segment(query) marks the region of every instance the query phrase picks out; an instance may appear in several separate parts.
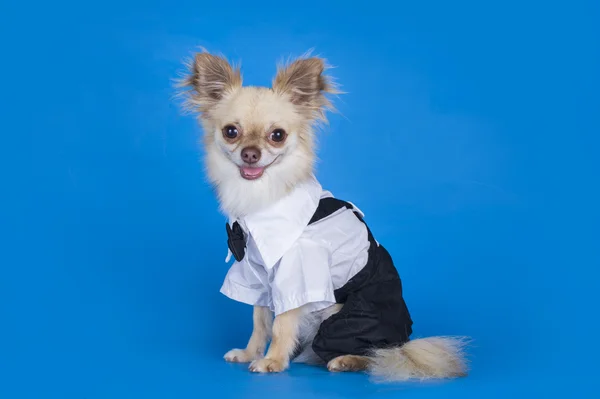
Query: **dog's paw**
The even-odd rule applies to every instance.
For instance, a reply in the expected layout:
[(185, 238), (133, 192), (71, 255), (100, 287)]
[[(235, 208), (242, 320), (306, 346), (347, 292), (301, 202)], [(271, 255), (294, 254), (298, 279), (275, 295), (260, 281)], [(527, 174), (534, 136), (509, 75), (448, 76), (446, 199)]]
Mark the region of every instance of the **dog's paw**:
[(252, 354), (245, 350), (241, 349), (232, 349), (224, 355), (224, 359), (228, 362), (241, 363), (249, 363), (259, 358), (259, 354)]
[(365, 357), (359, 356), (349, 355), (344, 356), (339, 356), (331, 360), (327, 365), (328, 370), (333, 372), (356, 371), (362, 371), (367, 369), (369, 364), (369, 359)]
[(256, 360), (250, 364), (249, 369), (251, 372), (260, 373), (274, 373), (283, 371), (288, 367), (284, 363), (277, 360), (265, 358), (264, 359)]

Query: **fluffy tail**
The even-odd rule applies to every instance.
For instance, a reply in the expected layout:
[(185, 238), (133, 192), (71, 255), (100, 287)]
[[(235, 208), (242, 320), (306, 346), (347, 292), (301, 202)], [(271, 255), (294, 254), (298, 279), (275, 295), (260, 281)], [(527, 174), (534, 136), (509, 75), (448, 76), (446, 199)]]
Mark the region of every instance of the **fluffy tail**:
[(385, 381), (405, 381), (414, 379), (423, 380), (428, 379), (453, 378), (467, 375), (468, 368), (464, 350), (469, 340), (463, 337), (431, 337), (412, 340), (399, 347), (374, 350), (369, 372), (378, 379)]

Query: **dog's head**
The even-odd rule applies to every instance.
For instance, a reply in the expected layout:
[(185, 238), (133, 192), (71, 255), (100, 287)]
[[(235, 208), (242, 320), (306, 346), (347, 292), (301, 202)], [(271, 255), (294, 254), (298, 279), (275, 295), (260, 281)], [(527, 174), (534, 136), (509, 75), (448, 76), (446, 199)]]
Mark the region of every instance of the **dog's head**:
[(216, 187), (222, 207), (228, 215), (240, 216), (256, 210), (283, 196), (298, 183), (312, 175), (315, 157), (314, 148), (315, 139), (313, 128), (316, 122), (325, 121), (325, 110), (332, 108), (325, 94), (335, 92), (334, 86), (324, 74), (326, 67), (324, 60), (314, 57), (303, 57), (279, 67), (271, 88), (242, 86), (242, 78), (239, 68), (232, 66), (222, 57), (203, 52), (196, 55), (181, 86), (187, 89), (187, 106), (199, 113), (205, 136), (206, 164), (209, 178)]

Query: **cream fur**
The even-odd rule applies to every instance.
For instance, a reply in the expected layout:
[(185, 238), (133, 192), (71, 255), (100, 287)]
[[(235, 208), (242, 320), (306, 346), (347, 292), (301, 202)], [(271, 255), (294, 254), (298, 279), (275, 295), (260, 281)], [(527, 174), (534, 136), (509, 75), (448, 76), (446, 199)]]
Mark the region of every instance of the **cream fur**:
[[(467, 375), (468, 367), (464, 350), (469, 341), (467, 337), (446, 337), (440, 336), (412, 340), (399, 347), (375, 350), (370, 356), (341, 356), (330, 361), (326, 367), (331, 371), (366, 371), (379, 382), (395, 382), (415, 380), (444, 379), (460, 377)], [(312, 342), (322, 322), (342, 309), (342, 305), (337, 304), (318, 312), (309, 313), (302, 307), (283, 314), (276, 318), (273, 327), (273, 342), (265, 358), (261, 360), (261, 356), (252, 358), (251, 371), (260, 372), (279, 372), (288, 368), (291, 355), (298, 344), (305, 349), (294, 359), (294, 363), (323, 364), (323, 361), (312, 351)], [(259, 346), (263, 351), (267, 341), (264, 320), (269, 320), (270, 312), (264, 308), (255, 308), (254, 329), (248, 347), (245, 351), (235, 350), (228, 352), (225, 359), (234, 355), (253, 353), (251, 342), (260, 342)], [(246, 362), (251, 360), (232, 360), (240, 362)], [(258, 341), (254, 339), (258, 336), (262, 338)]]
[(452, 378), (466, 376), (468, 371), (464, 349), (469, 340), (464, 337), (431, 337), (412, 340), (397, 348), (379, 349), (374, 351), (368, 371), (379, 380), (386, 381), (398, 381)]
[(248, 363), (263, 357), (268, 341), (271, 337), (272, 333), (273, 319), (273, 313), (266, 307), (255, 306), (253, 312), (253, 330), (246, 348), (244, 349), (233, 349), (225, 354), (224, 359), (229, 362), (244, 363)]
[[(259, 210), (279, 200), (298, 184), (312, 175), (315, 159), (315, 124), (325, 121), (325, 111), (332, 108), (326, 94), (339, 92), (324, 73), (327, 68), (323, 59), (305, 56), (279, 67), (271, 88), (257, 87), (243, 87), (240, 69), (232, 66), (223, 57), (201, 52), (188, 65), (189, 71), (179, 83), (188, 109), (198, 112), (204, 133), (204, 144), (206, 151), (205, 165), (208, 178), (216, 189), (222, 211), (229, 217), (237, 218)], [(271, 313), (267, 308), (254, 307), (254, 330), (245, 349), (233, 349), (224, 356), (230, 362), (250, 362), (250, 370), (256, 372), (279, 372), (288, 368), (291, 356), (298, 346), (304, 349), (293, 361), (309, 363), (323, 363), (312, 350), (311, 345), (321, 323), (330, 316), (340, 311), (342, 305), (336, 305), (311, 315), (303, 307), (281, 314), (273, 322)], [(450, 378), (466, 375), (467, 367), (464, 352), (465, 338), (432, 337), (410, 341), (400, 347), (375, 350), (370, 357), (348, 355), (335, 358), (327, 366), (332, 371), (368, 371), (380, 381), (403, 381), (413, 379)], [(240, 173), (241, 167), (250, 167), (244, 163), (240, 154), (245, 147), (260, 149), (261, 157), (256, 166), (265, 167), (263, 175), (255, 180), (245, 180)], [(278, 143), (268, 140), (273, 129), (283, 129), (287, 134), (285, 142)], [(223, 129), (232, 124), (241, 133), (235, 140), (223, 137)], [(268, 341), (273, 338), (267, 354), (263, 357)]]
[[(341, 356), (330, 361), (327, 366), (330, 371), (366, 371), (381, 382), (392, 382), (414, 380), (441, 379), (460, 377), (467, 375), (468, 369), (465, 351), (469, 339), (465, 337), (430, 337), (412, 340), (399, 347), (374, 350), (370, 357), (352, 356)], [(304, 351), (293, 362), (313, 364), (323, 364), (322, 360), (312, 351), (311, 344), (322, 321), (341, 310), (342, 306), (338, 304), (316, 313), (303, 315), (298, 342), (303, 343)]]
[[(337, 93), (337, 89), (323, 73), (327, 68), (323, 59), (304, 57), (279, 67), (271, 88), (259, 87), (243, 87), (240, 70), (230, 65), (223, 57), (214, 56), (202, 51), (188, 64), (189, 71), (179, 83), (187, 108), (198, 112), (204, 133), (204, 144), (207, 155), (205, 159), (206, 172), (218, 195), (221, 209), (227, 216), (235, 218), (257, 211), (280, 199), (299, 183), (312, 175), (315, 159), (315, 126), (325, 120), (325, 110), (332, 107), (325, 95), (329, 93)], [(243, 148), (249, 146), (260, 148), (262, 156), (257, 166), (268, 166), (260, 179), (251, 181), (242, 178), (239, 171), (243, 163), (240, 155)], [(239, 141), (232, 143), (223, 138), (222, 129), (229, 124), (236, 124), (243, 132)], [(288, 135), (282, 146), (274, 145), (267, 138), (272, 128), (282, 128)]]
[(250, 371), (262, 373), (273, 372), (281, 372), (289, 367), (290, 358), (298, 342), (298, 335), (300, 320), (305, 312), (305, 307), (301, 307), (281, 314), (275, 318), (272, 331), (273, 335), (272, 342), (266, 355), (263, 359), (259, 359), (252, 362), (249, 367)]

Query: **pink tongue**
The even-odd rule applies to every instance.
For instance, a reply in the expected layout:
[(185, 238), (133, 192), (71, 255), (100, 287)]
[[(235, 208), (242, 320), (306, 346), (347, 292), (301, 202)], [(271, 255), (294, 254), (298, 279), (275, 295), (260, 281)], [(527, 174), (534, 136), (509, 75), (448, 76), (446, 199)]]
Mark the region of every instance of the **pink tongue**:
[(249, 167), (243, 167), (241, 168), (244, 175), (252, 177), (258, 176), (263, 172), (264, 168), (262, 167), (255, 168)]

